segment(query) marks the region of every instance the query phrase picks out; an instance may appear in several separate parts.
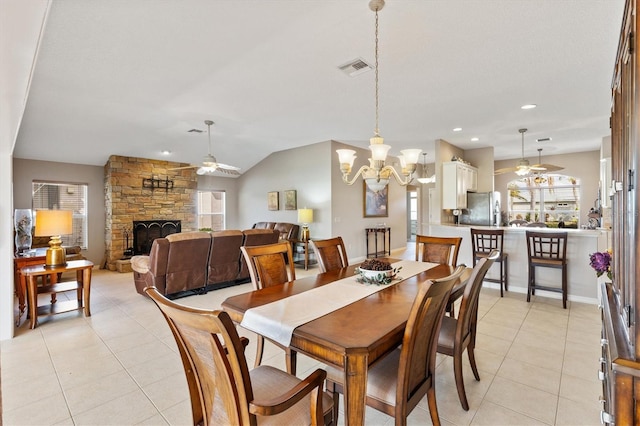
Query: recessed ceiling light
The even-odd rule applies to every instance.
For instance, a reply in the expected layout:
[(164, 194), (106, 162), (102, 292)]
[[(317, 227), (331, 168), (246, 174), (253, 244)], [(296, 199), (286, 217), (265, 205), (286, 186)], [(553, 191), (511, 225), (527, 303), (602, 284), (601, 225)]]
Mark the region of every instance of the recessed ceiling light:
[(535, 140), (538, 142), (547, 142), (552, 140), (552, 138), (551, 137), (548, 137), (544, 138), (539, 138)]
[(162, 152), (161, 150), (161, 154), (166, 156), (171, 154), (171, 151), (167, 150), (163, 150)]
[(526, 104), (521, 106), (521, 109), (525, 110), (532, 109), (536, 108), (538, 106), (535, 104)]
[(455, 127), (457, 128), (453, 128), (453, 132), (458, 132), (462, 131), (462, 128), (460, 127)]
[(478, 137), (475, 137), (471, 138), (472, 143), (473, 142), (475, 142), (479, 141), (479, 138)]

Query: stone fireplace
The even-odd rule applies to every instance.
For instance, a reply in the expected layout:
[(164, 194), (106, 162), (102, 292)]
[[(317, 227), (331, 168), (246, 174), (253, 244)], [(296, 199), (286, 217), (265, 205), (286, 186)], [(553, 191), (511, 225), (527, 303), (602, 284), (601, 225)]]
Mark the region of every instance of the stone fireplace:
[[(179, 228), (179, 232), (197, 231), (197, 175), (194, 169), (172, 171), (168, 169), (184, 166), (188, 164), (131, 157), (111, 156), (105, 166), (105, 202), (106, 210), (104, 267), (111, 270), (117, 270), (117, 261), (123, 258), (127, 239), (130, 244), (135, 236), (134, 222), (174, 222), (174, 228)], [(159, 238), (168, 229), (161, 226)], [(158, 182), (163, 185), (149, 185), (149, 181)], [(145, 241), (144, 245), (150, 247), (151, 242)]]
[(149, 221), (133, 221), (133, 255), (148, 255), (150, 252), (152, 243), (155, 239), (165, 237), (168, 235), (181, 232), (181, 220), (151, 220)]

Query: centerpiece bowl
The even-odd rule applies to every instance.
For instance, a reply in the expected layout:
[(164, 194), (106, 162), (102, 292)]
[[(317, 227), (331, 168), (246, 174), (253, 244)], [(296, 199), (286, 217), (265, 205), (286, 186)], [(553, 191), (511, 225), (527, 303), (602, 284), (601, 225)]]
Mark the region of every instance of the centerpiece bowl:
[(388, 261), (376, 259), (366, 259), (356, 270), (356, 272), (359, 276), (357, 280), (362, 283), (379, 285), (384, 284), (388, 284), (397, 278), (397, 273), (402, 268), (393, 268)]

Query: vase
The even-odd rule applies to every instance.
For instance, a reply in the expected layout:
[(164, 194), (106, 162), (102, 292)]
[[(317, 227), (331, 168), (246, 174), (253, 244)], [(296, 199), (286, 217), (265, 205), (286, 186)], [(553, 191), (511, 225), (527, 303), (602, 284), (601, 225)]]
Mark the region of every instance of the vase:
[(31, 209), (16, 209), (14, 213), (15, 241), (16, 255), (21, 255), (31, 249), (32, 241), (32, 237), (33, 217)]

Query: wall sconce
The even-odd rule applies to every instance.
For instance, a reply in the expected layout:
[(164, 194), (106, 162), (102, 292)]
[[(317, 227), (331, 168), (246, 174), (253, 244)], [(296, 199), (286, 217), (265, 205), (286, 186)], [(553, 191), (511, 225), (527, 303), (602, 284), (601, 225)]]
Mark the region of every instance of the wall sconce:
[(156, 189), (164, 189), (167, 193), (169, 189), (173, 189), (174, 184), (174, 180), (169, 180), (167, 176), (164, 180), (153, 178), (143, 178), (143, 188), (150, 189), (153, 191)]

